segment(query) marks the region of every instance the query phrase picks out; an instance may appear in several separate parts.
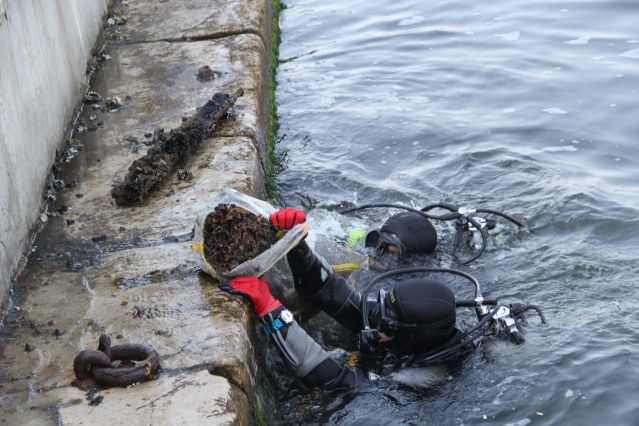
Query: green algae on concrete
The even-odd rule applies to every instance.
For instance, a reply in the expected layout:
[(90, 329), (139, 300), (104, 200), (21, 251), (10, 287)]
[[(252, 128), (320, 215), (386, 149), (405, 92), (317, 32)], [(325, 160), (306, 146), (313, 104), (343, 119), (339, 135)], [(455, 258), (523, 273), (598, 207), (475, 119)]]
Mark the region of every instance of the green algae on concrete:
[(275, 153), (276, 135), (279, 128), (279, 122), (277, 112), (277, 107), (275, 97), (275, 92), (277, 85), (277, 80), (276, 75), (279, 62), (279, 51), (280, 37), (279, 18), (282, 7), (279, 0), (273, 0), (272, 5), (272, 31), (270, 47), (269, 62), (268, 121), (267, 146), (266, 149), (267, 157), (265, 183), (268, 196), (273, 199), (277, 199), (274, 177), (282, 159), (276, 157)]

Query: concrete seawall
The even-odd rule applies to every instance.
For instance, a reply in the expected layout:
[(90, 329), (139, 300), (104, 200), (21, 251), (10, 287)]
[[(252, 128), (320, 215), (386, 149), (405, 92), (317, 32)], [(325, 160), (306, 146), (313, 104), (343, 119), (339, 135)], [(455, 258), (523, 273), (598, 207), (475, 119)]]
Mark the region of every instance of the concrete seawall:
[[(0, 342), (0, 383), (3, 395), (0, 418), (6, 424), (251, 424), (262, 419), (256, 387), (256, 366), (251, 342), (253, 331), (251, 314), (243, 302), (218, 290), (216, 282), (198, 269), (190, 241), (196, 214), (225, 186), (263, 198), (268, 133), (273, 7), (271, 0), (252, 1), (180, 0), (139, 0), (114, 2), (102, 44), (95, 49), (97, 69), (89, 87), (102, 101), (84, 104), (65, 153), (57, 158), (53, 180), (58, 183), (27, 263), (15, 283), (11, 308), (6, 314)], [(176, 128), (217, 92), (232, 93), (244, 89), (230, 117), (182, 167), (183, 173), (170, 175), (140, 206), (120, 207), (111, 198), (111, 188), (122, 180), (131, 164), (154, 144), (152, 134)], [(114, 344), (146, 343), (159, 353), (162, 370), (156, 379), (130, 388), (113, 388), (89, 395), (70, 384), (74, 378), (73, 359), (81, 349), (96, 349), (100, 333), (109, 334)], [(43, 191), (43, 177), (37, 189)]]
[(42, 194), (56, 150), (62, 146), (67, 129), (86, 83), (86, 65), (107, 11), (108, 0), (84, 1), (80, 0), (66, 1), (0, 0), (0, 302), (5, 302), (11, 279), (26, 250), (44, 201)]

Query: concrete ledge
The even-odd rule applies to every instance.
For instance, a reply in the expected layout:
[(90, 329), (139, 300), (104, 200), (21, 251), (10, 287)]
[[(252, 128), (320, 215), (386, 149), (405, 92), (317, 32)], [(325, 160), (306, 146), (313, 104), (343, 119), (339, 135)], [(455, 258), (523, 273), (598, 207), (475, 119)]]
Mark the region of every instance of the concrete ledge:
[[(238, 391), (224, 379), (203, 372), (192, 374), (183, 374), (154, 385), (145, 383), (129, 389), (110, 389), (101, 394), (104, 398), (100, 404), (87, 410), (83, 405), (72, 405), (60, 409), (61, 423), (66, 426), (81, 425), (110, 425), (125, 424), (204, 425), (208, 424), (231, 425), (248, 424), (250, 420), (247, 416), (249, 405), (246, 395)], [(185, 404), (189, 406), (188, 410), (183, 409)], [(135, 393), (135, 398), (131, 398), (131, 393)]]
[[(254, 196), (263, 196), (268, 114), (271, 1), (142, 0), (114, 5), (126, 23), (108, 28), (111, 41), (104, 53), (108, 55), (96, 73), (90, 89), (106, 97), (121, 97), (125, 107), (109, 113), (85, 104), (78, 124), (91, 131), (76, 132), (70, 145), (79, 151), (62, 164), (57, 178), (66, 184), (50, 207), (46, 223), (36, 241), (31, 258), (18, 282), (14, 299), (16, 306), (7, 316), (0, 362), (0, 381), (5, 398), (0, 409), (0, 420), (19, 420), (21, 424), (116, 424), (120, 422), (191, 424), (250, 424), (253, 420), (250, 407), (255, 401), (256, 369), (251, 341), (253, 321), (244, 302), (218, 290), (215, 280), (199, 271), (189, 242), (196, 215), (224, 185)], [(117, 207), (110, 196), (111, 186), (118, 183), (134, 160), (148, 151), (150, 139), (146, 135), (158, 128), (173, 129), (217, 92), (231, 93), (241, 87), (245, 90), (223, 128), (202, 143), (196, 154), (182, 167), (193, 176), (188, 180), (170, 177), (140, 207)], [(161, 372), (155, 380), (127, 389), (113, 389), (97, 394), (105, 398), (96, 406), (90, 405), (85, 393), (71, 386), (73, 358), (80, 350), (96, 348), (100, 333), (107, 333), (114, 343), (149, 343), (160, 355)], [(212, 81), (197, 81), (198, 68), (207, 64), (217, 75)]]
[(225, 38), (231, 35), (252, 33), (258, 35), (265, 43), (265, 48), (269, 48), (272, 30), (271, 25), (272, 9), (269, 1), (224, 0), (191, 0), (187, 2), (182, 2), (178, 5), (171, 1), (142, 0), (130, 3), (127, 8), (128, 14), (127, 28), (122, 30), (126, 40), (130, 42), (189, 39), (187, 40)]

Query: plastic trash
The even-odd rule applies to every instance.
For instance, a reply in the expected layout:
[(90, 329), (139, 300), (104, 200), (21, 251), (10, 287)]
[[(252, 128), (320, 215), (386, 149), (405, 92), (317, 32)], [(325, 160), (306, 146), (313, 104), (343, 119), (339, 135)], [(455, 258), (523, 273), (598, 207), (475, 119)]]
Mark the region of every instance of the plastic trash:
[(219, 204), (233, 204), (255, 214), (263, 216), (268, 220), (270, 215), (277, 210), (268, 203), (241, 193), (231, 188), (225, 187), (215, 198), (212, 203), (199, 213), (196, 220), (192, 249), (199, 252), (198, 265), (206, 272), (219, 280), (226, 280), (241, 276), (260, 276), (264, 274), (272, 267), (303, 239), (307, 232), (308, 227), (306, 223), (297, 225), (290, 230), (282, 234), (278, 241), (269, 248), (257, 256), (237, 266), (229, 271), (216, 270), (206, 258), (204, 243), (205, 236), (204, 229), (204, 224), (207, 217)]

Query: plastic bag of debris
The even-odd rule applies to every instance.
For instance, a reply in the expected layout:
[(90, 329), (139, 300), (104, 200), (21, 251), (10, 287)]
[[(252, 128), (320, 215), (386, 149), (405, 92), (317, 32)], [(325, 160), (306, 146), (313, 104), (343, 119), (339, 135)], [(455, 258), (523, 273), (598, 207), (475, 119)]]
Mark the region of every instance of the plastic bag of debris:
[(199, 252), (198, 263), (203, 270), (219, 280), (225, 280), (241, 276), (262, 276), (303, 239), (309, 229), (306, 223), (297, 225), (287, 232), (280, 231), (270, 223), (269, 216), (277, 210), (268, 203), (241, 193), (231, 188), (223, 188), (211, 204), (197, 215), (192, 249)]

